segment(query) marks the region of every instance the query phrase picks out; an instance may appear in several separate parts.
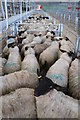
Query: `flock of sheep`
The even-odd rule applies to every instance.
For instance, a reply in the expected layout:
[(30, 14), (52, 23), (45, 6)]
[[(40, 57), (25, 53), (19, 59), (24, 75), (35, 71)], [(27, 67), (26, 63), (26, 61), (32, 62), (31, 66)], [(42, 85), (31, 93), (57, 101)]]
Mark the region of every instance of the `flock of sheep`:
[(57, 28), (53, 26), (53, 22), (50, 21), (48, 17), (44, 17), (46, 16), (39, 13), (38, 14), (34, 14), (25, 21), (24, 20), (24, 24), (20, 24), (18, 28), (18, 35), (14, 38), (9, 38), (6, 43), (6, 45), (3, 50), (2, 55), (0, 55), (0, 108), (1, 110), (0, 115), (4, 118), (39, 118), (78, 118), (78, 105), (80, 97), (80, 88), (79, 77), (80, 79), (79, 72), (79, 60), (75, 55), (73, 52), (73, 45), (69, 40), (67, 37), (56, 37), (56, 33), (52, 30)]

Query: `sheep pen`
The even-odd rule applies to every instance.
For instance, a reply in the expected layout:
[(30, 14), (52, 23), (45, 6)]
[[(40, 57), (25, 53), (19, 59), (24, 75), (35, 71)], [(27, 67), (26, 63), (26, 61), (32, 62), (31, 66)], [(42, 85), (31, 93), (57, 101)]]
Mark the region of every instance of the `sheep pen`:
[[(33, 118), (37, 119), (46, 118), (78, 118), (78, 103), (80, 99), (79, 88), (79, 64), (77, 63), (80, 63), (79, 59), (75, 54), (74, 47), (72, 43), (70, 42), (69, 38), (63, 37), (58, 36), (56, 31), (54, 30), (58, 30), (58, 29), (48, 17), (41, 13), (37, 13), (36, 15), (35, 13), (18, 25), (18, 32), (17, 36), (13, 37), (14, 36), (9, 36), (5, 46), (0, 57), (0, 106), (2, 114), (3, 119), (6, 118)], [(1, 112), (0, 115), (1, 117)]]
[(34, 88), (32, 89), (36, 88), (36, 87), (39, 83), (37, 74), (28, 72), (27, 70), (22, 71), (24, 70), (21, 71), (12, 73), (8, 75), (2, 76), (0, 78), (0, 96), (6, 94), (10, 93), (10, 92), (15, 90), (19, 88), (24, 88), (25, 87), (30, 88)]

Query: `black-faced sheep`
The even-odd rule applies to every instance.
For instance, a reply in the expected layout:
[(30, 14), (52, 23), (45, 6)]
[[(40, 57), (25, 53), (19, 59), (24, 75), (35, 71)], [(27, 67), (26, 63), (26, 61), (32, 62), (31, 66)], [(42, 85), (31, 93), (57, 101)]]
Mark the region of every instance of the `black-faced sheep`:
[(40, 118), (46, 118), (44, 119), (48, 118), (46, 119), (50, 118), (54, 119), (56, 118), (60, 119), (59, 118), (63, 119), (62, 118), (64, 119), (67, 118), (65, 119), (69, 118), (69, 119), (73, 118), (78, 119), (78, 112), (79, 114), (78, 109), (78, 101), (68, 96), (61, 92), (58, 92), (58, 91), (54, 89), (55, 90), (52, 90), (48, 93), (45, 95), (44, 95), (37, 97), (36, 98), (37, 113), (37, 117)]
[(61, 91), (65, 93), (66, 95), (67, 93), (67, 89), (66, 91), (65, 87), (62, 87), (52, 82), (52, 80), (45, 76), (41, 76), (41, 74), (38, 78), (40, 83), (39, 84), (35, 89), (34, 94), (36, 97), (41, 96), (39, 95), (44, 95), (48, 92), (53, 89), (58, 89), (56, 90)]
[(72, 58), (68, 56), (68, 54), (67, 53), (63, 53), (60, 59), (59, 59), (55, 62), (56, 63), (52, 65), (48, 71), (46, 76), (51, 79), (54, 83), (62, 87), (63, 87), (67, 88), (68, 82), (68, 71), (70, 64), (72, 60)]
[(35, 45), (34, 50), (35, 50), (35, 54), (39, 57), (40, 54), (48, 47), (50, 46), (45, 43), (42, 44), (39, 44)]
[(8, 59), (7, 63), (5, 64), (4, 69), (5, 74), (11, 73), (17, 71), (21, 69), (21, 58), (19, 52), (19, 50), (17, 46), (13, 47), (15, 48), (9, 48), (10, 53)]
[(16, 118), (14, 119), (21, 118), (29, 118), (27, 119), (35, 118), (36, 120), (36, 113), (37, 115), (36, 111), (35, 102), (34, 94), (34, 90), (33, 89), (25, 88), (21, 88), (23, 89), (19, 89), (14, 92), (4, 96), (0, 97), (0, 104), (2, 107), (2, 111), (0, 115), (0, 117), (2, 113), (2, 117), (3, 119), (6, 118), (6, 119), (13, 118), (13, 119)]
[(33, 88), (34, 89), (38, 86), (39, 82), (37, 74), (33, 73), (30, 72), (26, 70), (24, 70), (16, 72), (3, 76), (0, 77), (0, 96), (3, 95), (4, 95), (16, 90), (16, 89), (23, 88), (27, 88), (25, 87), (29, 88)]
[(23, 46), (25, 44), (27, 44), (33, 41), (33, 38), (36, 37), (32, 34), (28, 34), (26, 38), (25, 39), (24, 38), (22, 42)]
[(7, 61), (5, 58), (0, 57), (0, 76), (4, 75), (4, 67)]
[[(21, 69), (23, 70), (27, 70), (31, 72), (32, 73), (36, 73), (37, 75), (37, 70), (41, 69), (39, 67), (39, 65), (37, 59), (35, 56), (35, 52), (32, 48), (28, 48), (28, 50), (25, 50), (25, 56), (23, 62), (22, 60), (22, 64)], [(26, 49), (26, 48), (25, 47), (25, 49)]]
[(43, 66), (45, 63), (46, 61), (47, 65), (51, 66), (58, 58), (58, 57), (59, 44), (58, 43), (54, 41), (54, 43), (53, 41), (50, 47), (49, 47), (40, 54), (39, 61), (41, 66)]
[(80, 99), (80, 60), (76, 58), (71, 64), (71, 66), (69, 70), (69, 91), (72, 96), (77, 99)]

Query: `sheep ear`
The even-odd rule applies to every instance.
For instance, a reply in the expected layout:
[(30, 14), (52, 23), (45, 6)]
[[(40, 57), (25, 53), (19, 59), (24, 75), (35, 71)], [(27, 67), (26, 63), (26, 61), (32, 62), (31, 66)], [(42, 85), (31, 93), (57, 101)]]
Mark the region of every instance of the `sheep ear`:
[(53, 31), (51, 31), (51, 34), (55, 35), (55, 32)]
[(28, 50), (28, 47), (25, 47), (25, 50)]
[(44, 67), (47, 67), (47, 61), (45, 61)]
[(40, 71), (41, 70), (37, 69), (37, 75), (40, 76)]
[(31, 48), (34, 48), (34, 46), (31, 46)]
[(54, 41), (54, 37), (51, 37), (51, 40)]
[(38, 37), (36, 36), (38, 35), (34, 34), (35, 37)]
[(70, 52), (67, 52), (68, 56), (72, 56), (74, 54), (71, 50)]
[(45, 37), (48, 38), (48, 36)]
[(61, 43), (59, 43), (59, 49), (61, 47)]
[(69, 38), (67, 37), (64, 38), (66, 39), (64, 40), (69, 41)]

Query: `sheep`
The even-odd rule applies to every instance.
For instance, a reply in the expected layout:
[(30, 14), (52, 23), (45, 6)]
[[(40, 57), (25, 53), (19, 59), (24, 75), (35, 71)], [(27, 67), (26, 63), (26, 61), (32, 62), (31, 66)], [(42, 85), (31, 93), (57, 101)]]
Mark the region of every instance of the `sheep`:
[(34, 89), (38, 86), (39, 82), (37, 74), (33, 73), (30, 73), (32, 72), (25, 70), (20, 71), (16, 72), (3, 76), (0, 77), (0, 96), (3, 95), (7, 94), (13, 91), (14, 91), (19, 88), (25, 88), (25, 87), (29, 88), (33, 88)]
[(8, 59), (8, 60), (4, 67), (4, 73), (7, 74), (17, 71), (19, 71), (21, 68), (21, 58), (19, 52), (19, 50), (17, 46), (13, 47), (15, 48), (9, 48), (10, 53)]
[(40, 37), (38, 36), (34, 38), (33, 41), (33, 42), (37, 43), (41, 43), (42, 42)]
[(65, 41), (67, 40), (63, 39), (60, 44), (61, 44), (60, 50), (63, 50), (67, 52), (73, 51), (73, 44), (69, 41)]
[(34, 24), (30, 24), (28, 29), (30, 30), (38, 28), (38, 24), (36, 24), (36, 21)]
[(9, 48), (13, 46), (18, 44), (18, 42), (17, 37), (13, 39), (13, 38), (8, 39), (7, 42), (6, 46), (4, 47), (2, 53), (4, 58), (8, 59), (8, 57), (10, 53)]
[(67, 118), (71, 119), (72, 118), (78, 119), (78, 100), (76, 100), (68, 96), (61, 92), (58, 92), (58, 91), (54, 89), (55, 90), (52, 90), (48, 93), (44, 95), (37, 97), (36, 97), (37, 115), (38, 118), (55, 118), (53, 119), (58, 118), (65, 118), (63, 119)]
[(68, 53), (73, 52), (74, 49), (72, 43), (68, 40), (66, 38), (64, 39), (63, 40), (59, 42), (59, 47), (60, 49), (58, 54), (58, 58), (60, 58), (61, 55), (66, 52)]
[(22, 45), (21, 51), (21, 55), (22, 59), (24, 59), (25, 49), (26, 48), (30, 47), (27, 45), (29, 44), (24, 44), (26, 45)]
[(42, 44), (39, 44), (35, 45), (34, 50), (35, 50), (35, 54), (38, 56), (48, 47), (50, 46), (45, 43)]
[(53, 41), (50, 47), (49, 47), (41, 53), (39, 58), (39, 62), (41, 66), (45, 65), (45, 61), (49, 67), (50, 66), (57, 60), (58, 56), (59, 45), (58, 44), (55, 40), (54, 43)]
[(23, 39), (22, 44), (24, 44), (22, 45), (27, 44), (33, 41), (34, 35), (33, 34), (29, 34), (28, 33), (27, 38)]
[(67, 53), (63, 53), (60, 59), (59, 59), (51, 66), (46, 75), (46, 77), (48, 77), (50, 79), (56, 84), (62, 87), (66, 87), (64, 88), (67, 89), (68, 81), (68, 71), (70, 64), (72, 60), (72, 56), (71, 58)]
[(26, 50), (25, 52), (25, 56), (23, 61), (22, 62), (21, 69), (23, 70), (27, 70), (31, 72), (32, 73), (36, 73), (37, 75), (37, 70), (41, 69), (39, 67), (39, 66), (38, 62), (35, 56), (35, 52), (32, 48), (28, 48), (27, 52)]
[(40, 37), (38, 36), (36, 37), (35, 37), (31, 43), (27, 44), (27, 47), (33, 47), (37, 44), (42, 43), (42, 41)]
[(36, 111), (35, 100), (34, 95), (34, 91), (33, 89), (25, 88), (21, 88), (23, 89), (19, 89), (14, 92), (11, 93), (7, 95), (3, 96), (0, 97), (0, 102), (2, 99), (2, 102), (0, 103), (2, 107), (2, 116), (3, 120), (5, 118), (11, 119), (12, 117), (13, 119), (20, 118), (18, 119), (23, 118), (35, 118), (35, 120), (37, 115)]
[(34, 34), (38, 34), (40, 30), (42, 36), (45, 36), (46, 35), (46, 31), (47, 31), (44, 26), (39, 26), (33, 29), (29, 29), (29, 31), (27, 32)]
[(43, 37), (41, 33), (41, 37), (40, 37), (42, 41), (43, 44), (46, 40), (46, 35), (44, 36)]
[(0, 57), (0, 76), (4, 75), (4, 67), (7, 61), (5, 58)]
[(46, 36), (46, 39), (45, 44), (47, 42), (51, 43), (52, 41), (52, 37), (50, 36)]
[(7, 58), (8, 58), (8, 57), (10, 53), (8, 46), (6, 45), (3, 49), (3, 51), (2, 52), (4, 57)]
[[(55, 89), (59, 91), (61, 91), (66, 94), (68, 94), (67, 90), (65, 90), (65, 87), (62, 87), (52, 82), (52, 80), (48, 78), (47, 77), (40, 74), (39, 78), (38, 76), (39, 81), (39, 85), (35, 88), (34, 95), (37, 97), (41, 96), (39, 95), (44, 95), (48, 92), (53, 89)], [(38, 75), (39, 75), (39, 74), (38, 73)]]
[(79, 59), (76, 58), (73, 62), (72, 60), (71, 66), (69, 70), (69, 91), (72, 96), (76, 99), (79, 99), (80, 101), (80, 84), (79, 79), (80, 81), (79, 77), (80, 79), (80, 68), (79, 63), (80, 63)]

